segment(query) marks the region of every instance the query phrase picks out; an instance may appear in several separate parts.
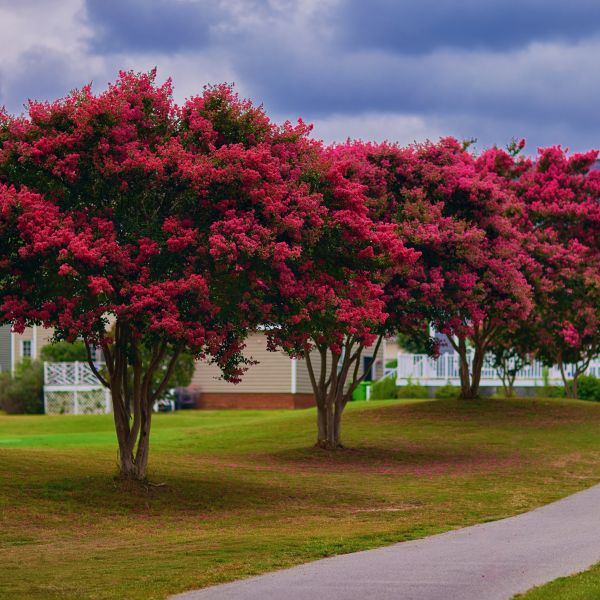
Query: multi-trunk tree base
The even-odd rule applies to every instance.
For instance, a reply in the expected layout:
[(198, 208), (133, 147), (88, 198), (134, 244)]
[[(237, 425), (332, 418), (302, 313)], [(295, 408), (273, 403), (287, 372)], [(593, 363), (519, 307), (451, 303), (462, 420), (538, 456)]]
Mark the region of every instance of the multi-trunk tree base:
[[(119, 466), (121, 478), (140, 481), (145, 480), (149, 455), (149, 445), (153, 403), (158, 400), (168, 384), (181, 351), (181, 347), (175, 347), (169, 353), (169, 345), (164, 341), (155, 343), (151, 346), (148, 360), (143, 360), (139, 340), (132, 332), (130, 326), (116, 321), (114, 328), (114, 343), (103, 341), (102, 348), (104, 356), (106, 373), (101, 373), (92, 359), (91, 345), (86, 341), (89, 365), (99, 380), (111, 393), (115, 426), (119, 449)], [(157, 384), (153, 384), (154, 375), (163, 364), (166, 365), (165, 374)]]
[(305, 355), (308, 369), (317, 405), (317, 438), (316, 447), (328, 450), (336, 450), (344, 447), (341, 442), (341, 428), (342, 414), (354, 391), (370, 370), (380, 347), (383, 337), (381, 335), (374, 347), (373, 356), (363, 373), (359, 375), (359, 369), (364, 348), (364, 343), (360, 340), (351, 337), (347, 338), (340, 353), (333, 352), (327, 345), (315, 343), (315, 347), (319, 353), (320, 361), (320, 369), (317, 373), (309, 352)]

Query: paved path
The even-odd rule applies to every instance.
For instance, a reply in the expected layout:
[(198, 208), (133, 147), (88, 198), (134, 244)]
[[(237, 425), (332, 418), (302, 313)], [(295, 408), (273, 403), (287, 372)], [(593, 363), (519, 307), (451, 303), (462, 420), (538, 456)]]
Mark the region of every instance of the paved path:
[(345, 600), (505, 600), (536, 585), (583, 570), (600, 560), (600, 484), (592, 488), (530, 512), (513, 517), (377, 549), (329, 558), (261, 576), (174, 596), (178, 600), (311, 600), (320, 599)]

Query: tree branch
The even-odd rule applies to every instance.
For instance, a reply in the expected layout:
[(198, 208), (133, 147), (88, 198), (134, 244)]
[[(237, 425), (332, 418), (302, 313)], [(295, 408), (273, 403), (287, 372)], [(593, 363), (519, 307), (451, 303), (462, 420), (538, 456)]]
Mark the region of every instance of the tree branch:
[(102, 351), (104, 355), (105, 361), (106, 366), (110, 377), (114, 369), (114, 359), (112, 351), (109, 344), (105, 342), (101, 342)]
[(97, 368), (92, 358), (91, 348), (87, 340), (84, 340), (85, 348), (86, 348), (87, 360), (91, 370), (103, 386), (110, 389), (110, 385), (106, 380), (100, 373)]
[(142, 395), (145, 400), (148, 400), (150, 396), (150, 388), (155, 370), (163, 359), (167, 346), (167, 341), (163, 341), (154, 347), (151, 358), (142, 381)]
[(312, 364), (312, 360), (310, 357), (310, 349), (307, 351), (305, 351), (305, 356), (307, 368), (311, 382), (311, 385), (315, 394), (315, 398), (317, 397), (318, 391), (317, 383), (316, 378), (314, 374), (314, 369)]
[(157, 389), (151, 397), (150, 404), (151, 404), (157, 400), (163, 392), (167, 385), (172, 375), (177, 361), (184, 347), (180, 346), (176, 348), (176, 349), (168, 365), (166, 374)]
[(132, 344), (133, 358), (133, 383), (132, 385), (134, 413), (133, 420), (129, 436), (129, 442), (132, 448), (133, 448), (139, 432), (141, 424), (141, 405), (142, 401), (141, 376), (142, 365), (138, 345), (135, 343)]
[[(352, 389), (350, 393), (354, 391), (359, 384), (363, 381), (367, 374), (372, 368), (375, 362), (381, 344), (384, 337), (382, 333), (379, 337), (374, 349), (374, 351), (370, 361), (369, 360), (368, 366), (360, 377), (351, 384)], [(361, 353), (363, 348), (361, 345), (360, 349)], [(357, 367), (359, 363), (357, 360)]]
[(454, 336), (448, 335), (446, 336), (453, 348), (458, 354), (459, 352), (459, 345), (454, 341), (453, 337)]

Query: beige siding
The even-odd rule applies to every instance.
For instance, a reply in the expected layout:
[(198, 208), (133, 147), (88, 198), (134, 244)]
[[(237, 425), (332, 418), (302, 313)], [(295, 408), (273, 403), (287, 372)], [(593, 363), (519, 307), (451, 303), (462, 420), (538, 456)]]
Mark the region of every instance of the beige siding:
[(263, 333), (255, 333), (248, 338), (244, 352), (246, 356), (252, 357), (260, 363), (251, 365), (239, 384), (233, 384), (218, 378), (221, 373), (216, 366), (201, 362), (197, 363), (191, 385), (198, 387), (203, 392), (220, 393), (291, 393), (292, 381), (292, 361), (287, 355), (281, 352), (269, 352), (266, 347), (266, 339)]
[[(298, 359), (297, 364), (297, 393), (313, 393), (313, 389), (311, 383), (308, 369), (305, 360)], [(315, 372), (315, 376), (318, 380), (321, 371), (320, 364), (320, 355), (315, 350), (311, 354), (311, 360), (313, 368)]]
[(398, 352), (404, 352), (399, 346), (397, 342), (395, 337), (389, 339), (385, 341), (384, 357), (386, 362), (392, 360), (396, 360), (397, 358)]
[(21, 334), (15, 334), (11, 335), (12, 355), (14, 362), (13, 367), (21, 361), (23, 357), (23, 342), (31, 342), (31, 359), (39, 359), (41, 350), (45, 345), (49, 344), (53, 334), (53, 329), (46, 329), (40, 326), (36, 327), (29, 327)]
[(0, 326), (0, 372), (9, 372), (11, 369), (11, 351), (10, 347), (11, 341), (11, 329), (10, 325)]
[(48, 329), (38, 326), (36, 333), (37, 333), (36, 340), (36, 357), (39, 358), (42, 348), (50, 343), (54, 332), (54, 328), (48, 328)]

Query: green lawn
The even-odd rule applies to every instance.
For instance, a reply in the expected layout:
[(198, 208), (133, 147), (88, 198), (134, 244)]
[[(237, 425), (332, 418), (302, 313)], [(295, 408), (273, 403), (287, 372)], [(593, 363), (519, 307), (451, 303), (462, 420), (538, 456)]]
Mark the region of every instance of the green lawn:
[(600, 599), (600, 563), (587, 571), (568, 577), (562, 577), (542, 586), (534, 588), (525, 594), (520, 594), (514, 597), (520, 600), (596, 600)]
[(600, 481), (600, 405), (590, 402), (489, 400), (465, 406), (453, 401), (389, 401), (351, 404), (344, 419), (346, 451), (331, 453), (313, 448), (315, 411), (186, 412), (156, 416), (152, 431), (151, 480), (166, 485), (128, 488), (112, 479), (116, 469), (116, 449), (110, 416), (0, 417), (0, 597), (14, 599), (163, 598), (170, 593), (239, 578), (334, 554), (405, 540), (525, 511)]

